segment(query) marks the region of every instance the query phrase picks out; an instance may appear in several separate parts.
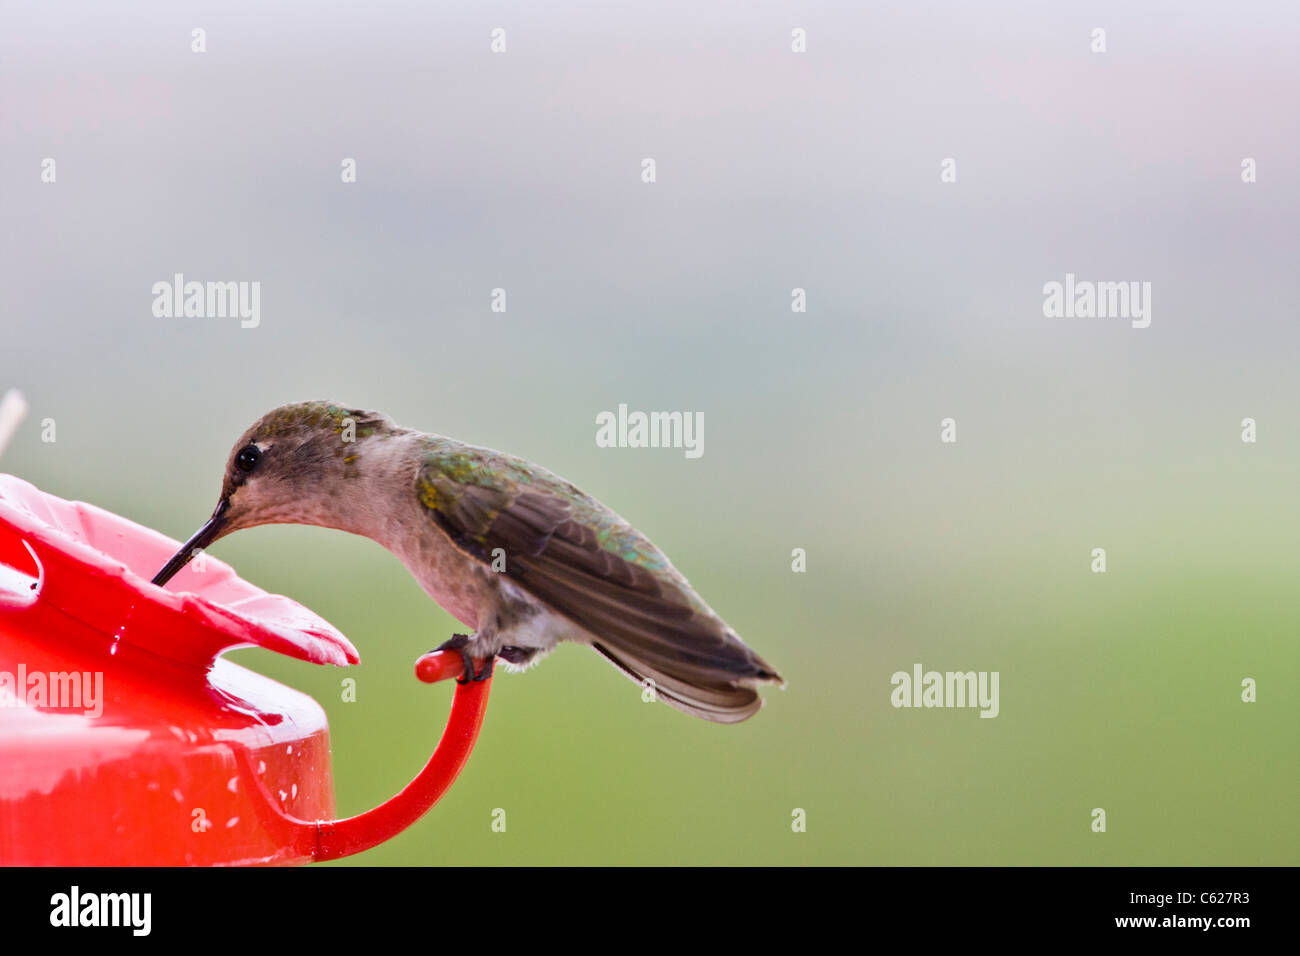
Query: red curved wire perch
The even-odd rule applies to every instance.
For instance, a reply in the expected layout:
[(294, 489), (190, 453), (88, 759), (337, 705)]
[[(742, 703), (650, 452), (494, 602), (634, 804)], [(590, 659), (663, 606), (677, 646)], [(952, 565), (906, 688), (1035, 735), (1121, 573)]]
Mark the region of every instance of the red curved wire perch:
[[(383, 804), (356, 816), (332, 821), (294, 821), (296, 842), (303, 854), (319, 861), (335, 859), (366, 850), (398, 834), (416, 821), (436, 803), (456, 779), (466, 763), (478, 737), (487, 705), (491, 682), (489, 678), (483, 681), (458, 684), (447, 724), (435, 751), (421, 772), (401, 791)], [(462, 676), (463, 664), (459, 654), (454, 652), (433, 652), (422, 657), (416, 663), (416, 675), (422, 681), (430, 683)]]

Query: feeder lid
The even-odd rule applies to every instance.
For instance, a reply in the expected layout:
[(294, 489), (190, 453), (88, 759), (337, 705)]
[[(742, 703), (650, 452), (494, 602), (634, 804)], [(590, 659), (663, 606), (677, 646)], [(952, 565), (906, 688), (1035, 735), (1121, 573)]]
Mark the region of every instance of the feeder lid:
[[(343, 665), (359, 663), (359, 655), (348, 639), (326, 621), (288, 597), (269, 593), (241, 579), (230, 565), (205, 555), (185, 566), (165, 591), (150, 584), (152, 576), (175, 552), (178, 543), (160, 533), (90, 504), (63, 500), (13, 476), (0, 474), (0, 519), (13, 533), (0, 536), (0, 566), (32, 567), (32, 559), (16, 548), (22, 538), (41, 553), (42, 573), (17, 599), (19, 605), (39, 598), (93, 628), (164, 656), (212, 660), (223, 651), (242, 646), (258, 646), (313, 663)], [(0, 589), (0, 608), (15, 601), (12, 590)], [(180, 641), (178, 632), (192, 641)]]

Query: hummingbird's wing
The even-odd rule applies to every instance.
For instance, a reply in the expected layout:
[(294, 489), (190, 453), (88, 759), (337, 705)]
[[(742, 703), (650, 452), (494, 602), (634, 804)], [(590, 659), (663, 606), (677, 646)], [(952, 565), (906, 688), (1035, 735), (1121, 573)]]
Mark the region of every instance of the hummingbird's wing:
[(507, 576), (537, 599), (580, 626), (595, 639), (593, 646), (635, 681), (654, 680), (656, 693), (678, 708), (714, 721), (733, 722), (745, 719), (762, 705), (753, 683), (782, 678), (732, 631), (698, 596), (661, 551), (614, 512), (551, 473), (514, 457), (442, 439), (433, 441), (417, 480), (417, 491), (436, 522), (457, 546), (487, 564), (496, 548), (505, 550)]

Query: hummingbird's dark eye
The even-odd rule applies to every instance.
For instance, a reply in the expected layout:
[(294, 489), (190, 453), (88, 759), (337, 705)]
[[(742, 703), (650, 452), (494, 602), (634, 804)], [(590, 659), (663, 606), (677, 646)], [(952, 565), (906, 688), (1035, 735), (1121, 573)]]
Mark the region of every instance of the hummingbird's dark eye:
[(257, 446), (251, 444), (241, 449), (236, 458), (236, 464), (245, 473), (250, 472), (255, 468), (261, 457), (262, 452)]

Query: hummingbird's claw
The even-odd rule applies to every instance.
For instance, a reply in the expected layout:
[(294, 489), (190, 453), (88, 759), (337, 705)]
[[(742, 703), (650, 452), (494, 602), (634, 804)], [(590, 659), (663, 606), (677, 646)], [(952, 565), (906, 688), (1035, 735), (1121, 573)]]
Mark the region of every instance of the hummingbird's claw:
[(489, 679), (493, 673), (495, 657), (488, 658), (481, 670), (476, 672), (473, 660), (469, 653), (462, 648), (459, 652), (462, 658), (464, 670), (464, 675), (456, 680), (458, 684), (466, 684), (472, 682), (479, 682)]
[(459, 684), (467, 684), (472, 680), (475, 673), (474, 663), (472, 658), (466, 650), (462, 648), (458, 650), (462, 660), (463, 670), (462, 676), (455, 681)]
[(493, 673), (495, 657), (490, 657), (485, 664), (481, 671), (476, 671), (473, 659), (466, 647), (470, 640), (469, 635), (461, 634), (456, 634), (433, 650), (434, 652), (445, 651), (455, 651), (460, 654), (463, 666), (463, 676), (457, 679), (457, 684), (464, 684), (472, 682), (480, 682), (491, 677)]

